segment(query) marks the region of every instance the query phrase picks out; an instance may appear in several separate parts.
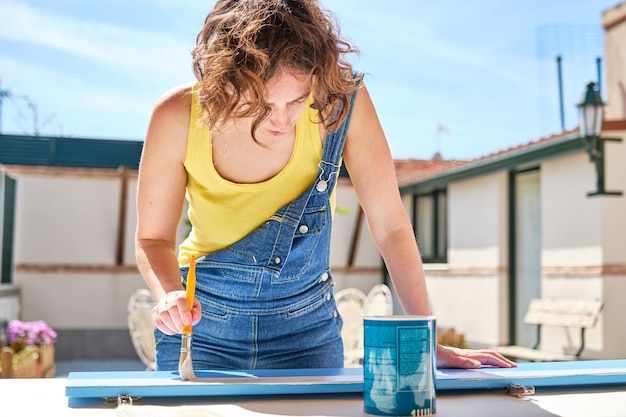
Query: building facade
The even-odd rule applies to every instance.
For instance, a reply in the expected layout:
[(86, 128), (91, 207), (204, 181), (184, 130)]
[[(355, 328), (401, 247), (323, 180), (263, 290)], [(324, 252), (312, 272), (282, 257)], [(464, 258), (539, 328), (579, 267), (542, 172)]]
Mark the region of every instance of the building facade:
[[(588, 358), (626, 358), (626, 338), (620, 322), (626, 311), (622, 296), (626, 291), (626, 149), (626, 9), (625, 2), (603, 12), (602, 20), (605, 31), (606, 94), (605, 119), (601, 135), (605, 140), (603, 173), (606, 194), (588, 196), (598, 189), (599, 174), (586, 151), (586, 146), (577, 129), (471, 161), (462, 166), (401, 186), (407, 209), (414, 219), (417, 239), (426, 255), (426, 269), (432, 312), (438, 319), (438, 324), (457, 328), (475, 347), (512, 343), (531, 346), (535, 340), (535, 328), (522, 322), (529, 300), (536, 297), (600, 299), (605, 302), (600, 324), (587, 333), (587, 343), (584, 356)], [(545, 329), (541, 334), (542, 348), (570, 354), (580, 344), (577, 330)]]

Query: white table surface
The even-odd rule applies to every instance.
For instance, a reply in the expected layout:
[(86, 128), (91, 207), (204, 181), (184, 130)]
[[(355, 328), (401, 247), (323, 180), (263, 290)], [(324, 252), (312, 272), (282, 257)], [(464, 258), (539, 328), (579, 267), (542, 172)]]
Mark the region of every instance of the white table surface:
[[(0, 408), (2, 416), (32, 415), (37, 416), (129, 416), (140, 416), (213, 417), (217, 416), (240, 417), (312, 416), (321, 417), (335, 417), (368, 416), (363, 411), (363, 396), (353, 394), (337, 396), (317, 396), (245, 397), (211, 398), (201, 402), (184, 403), (185, 399), (177, 399), (181, 402), (157, 405), (137, 403), (131, 406), (107, 406), (84, 408), (70, 408), (65, 394), (66, 378), (52, 378), (48, 379), (0, 379)], [(626, 416), (626, 386), (606, 386), (592, 389), (545, 389), (524, 398), (512, 397), (501, 392), (489, 391), (444, 392), (437, 396), (437, 417), (461, 416), (502, 417), (555, 417), (622, 417)]]

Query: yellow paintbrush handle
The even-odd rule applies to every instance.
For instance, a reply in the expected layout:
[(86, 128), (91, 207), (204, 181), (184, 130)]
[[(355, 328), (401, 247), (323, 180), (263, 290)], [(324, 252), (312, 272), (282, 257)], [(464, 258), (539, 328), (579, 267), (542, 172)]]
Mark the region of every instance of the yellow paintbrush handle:
[[(195, 293), (196, 281), (196, 273), (195, 256), (192, 255), (188, 273), (187, 280), (186, 293), (189, 305), (189, 309), (192, 310)], [(192, 334), (192, 325), (184, 325), (182, 334)]]
[(195, 256), (192, 256), (191, 259), (189, 270), (187, 278), (187, 285), (186, 292), (190, 310), (193, 309), (193, 303), (195, 294), (196, 280), (196, 269)]

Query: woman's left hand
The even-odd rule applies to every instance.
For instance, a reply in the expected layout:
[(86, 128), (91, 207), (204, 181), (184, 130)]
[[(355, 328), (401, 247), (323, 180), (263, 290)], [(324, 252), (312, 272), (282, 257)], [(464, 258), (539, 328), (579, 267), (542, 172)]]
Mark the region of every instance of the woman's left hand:
[(479, 368), (483, 366), (490, 366), (504, 368), (508, 368), (517, 367), (516, 363), (506, 358), (497, 352), (490, 350), (481, 350), (465, 349), (446, 346), (438, 344), (436, 356), (438, 368), (464, 368), (468, 369)]

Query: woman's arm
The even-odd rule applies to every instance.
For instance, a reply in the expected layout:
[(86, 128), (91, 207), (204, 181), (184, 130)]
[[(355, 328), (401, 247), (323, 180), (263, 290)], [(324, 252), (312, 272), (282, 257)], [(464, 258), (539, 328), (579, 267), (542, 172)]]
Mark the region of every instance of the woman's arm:
[[(412, 226), (401, 200), (392, 157), (375, 109), (366, 87), (362, 84), (357, 95), (344, 151), (345, 163), (361, 206), (366, 216), (371, 235), (383, 258), (391, 276), (404, 312), (411, 315), (429, 315), (428, 299), (423, 268)], [(514, 366), (514, 363), (494, 352), (447, 348), (439, 345), (437, 351), (438, 366), (443, 367), (460, 367), (467, 368), (478, 367), (484, 364), (506, 367)]]
[(168, 335), (180, 332), (184, 324), (195, 323), (200, 317), (200, 303), (194, 306), (192, 319), (182, 284), (176, 253), (176, 233), (182, 212), (187, 178), (184, 163), (186, 152), (191, 100), (189, 85), (167, 92), (154, 108), (148, 127), (139, 170), (137, 200), (138, 219), (136, 234), (136, 255), (139, 271), (159, 302), (153, 310), (153, 318), (157, 327)]
[(421, 260), (411, 224), (401, 200), (392, 157), (375, 109), (365, 86), (362, 84), (356, 99), (344, 151), (344, 160), (361, 206), (366, 216), (371, 234), (387, 265), (403, 309), (406, 314), (419, 315), (429, 315), (428, 299)]

